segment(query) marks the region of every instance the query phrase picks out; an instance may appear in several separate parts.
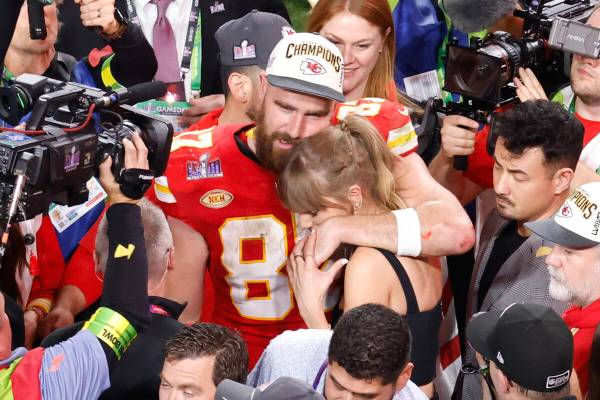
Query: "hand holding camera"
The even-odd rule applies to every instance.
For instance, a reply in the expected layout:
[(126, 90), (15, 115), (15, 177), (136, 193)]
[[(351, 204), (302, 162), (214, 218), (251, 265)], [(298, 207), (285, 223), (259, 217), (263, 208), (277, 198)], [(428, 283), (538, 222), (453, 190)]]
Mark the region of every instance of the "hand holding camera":
[(130, 203), (137, 204), (140, 199), (149, 187), (153, 178), (153, 173), (149, 170), (148, 155), (148, 150), (142, 139), (138, 133), (134, 132), (131, 136), (131, 139), (123, 138), (123, 144), (125, 152), (124, 157), (124, 168), (117, 177), (114, 176), (112, 167), (113, 161), (111, 156), (107, 156), (105, 160), (99, 165), (100, 182), (107, 194), (109, 204), (124, 203)]

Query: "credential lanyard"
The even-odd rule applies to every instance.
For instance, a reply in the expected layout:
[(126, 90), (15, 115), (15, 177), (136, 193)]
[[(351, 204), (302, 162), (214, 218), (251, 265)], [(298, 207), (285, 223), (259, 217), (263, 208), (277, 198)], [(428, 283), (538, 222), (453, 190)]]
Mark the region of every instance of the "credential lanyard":
[[(199, 4), (201, 0), (193, 0), (186, 32), (186, 37), (180, 69), (181, 73), (181, 79), (184, 80), (187, 73), (192, 72), (191, 87), (192, 93), (200, 93), (201, 87), (201, 64), (197, 57), (192, 59), (193, 50), (195, 49), (200, 56), (202, 52), (201, 28), (201, 16)], [(133, 0), (126, 0), (128, 14), (132, 23), (141, 26), (139, 18)]]

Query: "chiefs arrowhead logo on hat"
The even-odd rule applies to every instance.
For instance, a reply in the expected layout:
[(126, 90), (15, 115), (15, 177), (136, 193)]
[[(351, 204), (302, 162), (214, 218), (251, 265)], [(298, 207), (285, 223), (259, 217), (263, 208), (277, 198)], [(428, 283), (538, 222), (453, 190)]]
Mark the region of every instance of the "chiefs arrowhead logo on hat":
[(560, 216), (568, 218), (572, 217), (573, 215), (572, 211), (569, 205), (567, 204), (565, 204), (561, 207), (560, 212)]
[(307, 59), (302, 62), (300, 67), (302, 72), (306, 75), (318, 75), (325, 74), (326, 70), (324, 66), (318, 62), (312, 59)]

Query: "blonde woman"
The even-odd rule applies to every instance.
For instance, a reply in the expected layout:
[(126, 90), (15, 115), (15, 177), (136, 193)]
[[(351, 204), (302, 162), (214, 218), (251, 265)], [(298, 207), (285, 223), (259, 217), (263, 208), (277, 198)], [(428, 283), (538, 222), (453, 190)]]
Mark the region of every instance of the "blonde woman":
[[(350, 214), (375, 215), (403, 207), (405, 203), (395, 194), (395, 182), (392, 168), (394, 156), (388, 149), (375, 128), (363, 118), (351, 115), (339, 126), (329, 127), (318, 134), (305, 139), (293, 150), (290, 160), (277, 182), (278, 193), (286, 207), (300, 215), (301, 228), (309, 229), (327, 219)], [(442, 317), (440, 302), (442, 287), (442, 273), (440, 267), (419, 258), (397, 257), (388, 251), (358, 246), (350, 251), (344, 277), (343, 312), (364, 303), (380, 303), (406, 316), (413, 336), (412, 360), (414, 364), (413, 381), (431, 393), (438, 350), (438, 332)], [(321, 306), (327, 290), (344, 263), (338, 260), (329, 271), (320, 271), (311, 258), (316, 236), (312, 234), (300, 242), (288, 260), (288, 272), (302, 317), (310, 328), (329, 328)]]

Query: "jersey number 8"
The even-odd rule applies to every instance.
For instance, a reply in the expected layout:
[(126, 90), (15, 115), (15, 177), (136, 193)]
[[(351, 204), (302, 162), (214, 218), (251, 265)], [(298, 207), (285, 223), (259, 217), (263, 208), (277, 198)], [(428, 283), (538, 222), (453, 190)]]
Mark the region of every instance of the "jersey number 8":
[[(226, 219), (219, 231), (223, 247), (222, 264), (229, 274), (225, 278), (231, 289), (230, 293), (233, 304), (241, 315), (245, 318), (256, 320), (283, 320), (293, 308), (293, 296), (287, 276), (282, 271), (286, 264), (288, 251), (288, 241), (285, 224), (272, 215), (265, 215), (256, 217), (236, 218)], [(261, 256), (254, 259), (248, 259), (244, 254), (244, 241), (252, 241), (262, 246)], [(258, 297), (251, 294), (251, 285), (263, 288), (264, 295)]]

